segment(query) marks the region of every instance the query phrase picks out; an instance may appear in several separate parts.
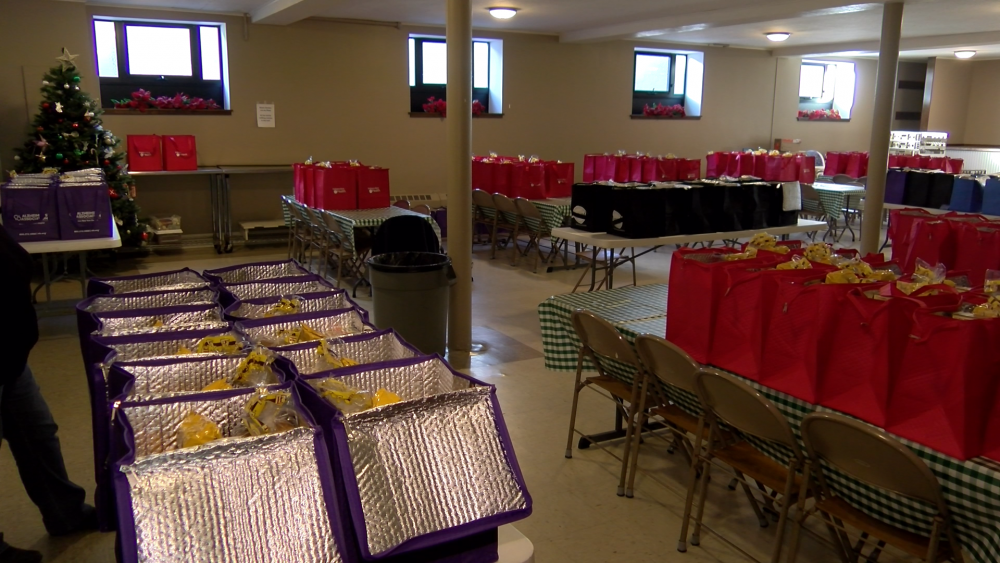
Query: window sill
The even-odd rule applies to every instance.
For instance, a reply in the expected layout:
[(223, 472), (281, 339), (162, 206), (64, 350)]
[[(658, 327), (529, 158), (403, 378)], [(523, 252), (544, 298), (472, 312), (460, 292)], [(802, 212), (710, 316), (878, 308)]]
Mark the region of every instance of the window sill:
[[(421, 112), (409, 112), (409, 117), (414, 118), (443, 118), (440, 114), (435, 113)], [(486, 114), (472, 115), (473, 118), (501, 118), (505, 115), (502, 113), (484, 113)]]
[(658, 116), (652, 116), (636, 114), (631, 114), (629, 119), (635, 119), (642, 120), (646, 119), (651, 120), (700, 120), (702, 116), (688, 116), (680, 117)]
[(135, 109), (113, 108), (103, 109), (104, 115), (231, 115), (233, 110), (224, 110), (220, 109), (208, 110), (161, 109), (149, 109), (141, 111)]
[(827, 118), (819, 119), (814, 119), (798, 117), (796, 121), (805, 122), (810, 122), (808, 121), (817, 122), (850, 122), (850, 118), (844, 119), (831, 119)]

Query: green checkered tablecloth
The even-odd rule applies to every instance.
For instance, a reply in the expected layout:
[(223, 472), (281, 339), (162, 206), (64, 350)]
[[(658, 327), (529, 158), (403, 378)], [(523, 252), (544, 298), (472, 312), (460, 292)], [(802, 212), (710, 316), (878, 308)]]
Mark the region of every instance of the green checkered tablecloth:
[[(865, 189), (861, 187), (844, 185), (816, 183), (812, 185), (816, 191), (826, 211), (828, 219), (835, 222), (840, 220), (843, 214), (842, 210), (850, 204), (858, 206), (861, 198), (865, 196)], [(820, 212), (820, 210), (806, 209), (806, 211)]]
[(352, 248), (357, 252), (354, 242), (355, 228), (368, 228), (374, 230), (384, 222), (393, 217), (410, 215), (423, 218), (430, 223), (440, 243), (441, 233), (436, 221), (430, 216), (393, 206), (380, 208), (369, 209), (329, 211), (336, 219), (350, 240)]
[[(546, 368), (574, 372), (579, 342), (572, 328), (570, 316), (575, 309), (586, 309), (608, 320), (617, 327), (631, 343), (641, 332), (665, 336), (667, 287), (664, 283), (637, 287), (628, 286), (607, 291), (553, 296), (541, 303), (538, 307)], [(946, 500), (953, 515), (959, 538), (971, 560), (981, 563), (1000, 562), (1000, 463), (981, 458), (965, 461), (955, 459), (915, 443), (900, 439), (925, 461), (939, 479)], [(843, 474), (828, 474), (832, 485), (852, 504), (877, 518), (908, 530), (925, 534), (929, 531), (928, 509), (919, 503), (872, 488)], [(785, 414), (797, 434), (802, 419), (812, 411), (830, 411), (818, 405), (813, 405), (750, 380), (744, 380), (769, 399)], [(697, 409), (694, 397), (680, 398), (677, 405), (686, 410)], [(631, 375), (621, 366), (610, 365), (610, 370), (616, 375), (631, 381)], [(593, 370), (593, 366), (586, 364), (584, 369)]]
[[(564, 225), (567, 218), (570, 214), (570, 198), (551, 198), (553, 199), (535, 200), (531, 200), (539, 210), (547, 227), (551, 229), (560, 227)], [(537, 229), (538, 225), (534, 219), (521, 217), (522, 221), (525, 221), (531, 229)], [(507, 212), (504, 218), (511, 223), (517, 218)], [(484, 209), (484, 213), (489, 217), (493, 217), (494, 213), (494, 209)], [(473, 213), (475, 213), (475, 206), (473, 206)]]

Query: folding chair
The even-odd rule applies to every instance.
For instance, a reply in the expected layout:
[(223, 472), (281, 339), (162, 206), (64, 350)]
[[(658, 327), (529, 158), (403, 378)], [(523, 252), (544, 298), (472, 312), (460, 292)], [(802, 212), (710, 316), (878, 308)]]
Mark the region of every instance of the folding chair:
[(353, 242), (346, 234), (334, 215), (328, 212), (323, 212), (323, 219), (326, 226), (333, 234), (339, 242), (339, 246), (336, 250), (338, 264), (336, 280), (338, 287), (342, 287), (341, 282), (345, 274), (349, 277), (354, 277), (360, 280), (365, 279), (364, 270), (366, 258), (370, 249), (370, 235), (361, 235), (361, 231), (355, 233), (356, 237)]
[[(575, 333), (582, 343), (579, 349), (569, 430), (565, 456), (571, 459), (574, 434), (581, 434), (581, 443), (600, 444), (577, 430), (575, 426), (580, 391), (594, 385), (607, 393), (596, 393), (615, 402), (616, 410), (616, 431), (620, 433), (623, 420), (625, 424), (625, 450), (621, 460), (622, 464), (618, 492), (618, 496), (624, 496), (624, 492), (636, 408), (639, 401), (638, 397), (642, 368), (640, 362), (633, 349), (613, 325), (589, 311), (576, 310), (571, 317)], [(631, 379), (610, 374), (608, 368), (608, 361), (616, 362), (631, 373)], [(589, 358), (597, 369), (598, 376), (582, 378), (583, 358)], [(623, 405), (627, 400), (628, 408)]]
[[(496, 258), (496, 248), (498, 244), (497, 235), (500, 230), (506, 230), (511, 234), (504, 246), (505, 248), (508, 241), (516, 240), (520, 226), (520, 214), (513, 200), (502, 194), (494, 194), (493, 199), (496, 210), (496, 220), (494, 224), (493, 235), (493, 245), (492, 258)], [(511, 265), (514, 266), (514, 259), (512, 255)], [(516, 252), (516, 242), (514, 251)]]
[[(603, 286), (610, 289), (610, 275), (615, 267), (628, 263), (631, 263), (633, 281), (632, 286), (637, 285), (637, 281), (635, 265), (635, 248), (623, 248), (619, 251), (612, 249), (600, 249), (595, 253), (585, 247), (575, 252), (576, 259), (590, 262), (590, 267), (582, 272), (571, 293), (575, 293), (583, 283), (587, 275), (591, 275), (591, 285), (588, 291), (600, 290)], [(604, 271), (603, 277), (598, 282), (596, 273), (599, 269)], [(631, 250), (631, 256), (626, 255), (626, 250)]]
[[(318, 253), (318, 262), (316, 265), (316, 272), (325, 276), (326, 265), (329, 252), (329, 243), (331, 236), (323, 218), (324, 213), (323, 210), (308, 207), (304, 207), (304, 214), (308, 218), (310, 231), (310, 250), (315, 249)], [(309, 266), (311, 270), (311, 264), (312, 258), (310, 258)]]
[(473, 211), (473, 234), (474, 242), (480, 226), (489, 234), (491, 244), (493, 242), (492, 235), (497, 218), (497, 215), (492, 195), (480, 189), (477, 189), (472, 191)]
[[(695, 374), (695, 388), (704, 412), (694, 448), (695, 458), (692, 468), (677, 551), (686, 552), (687, 533), (697, 488), (699, 500), (690, 541), (691, 545), (699, 545), (711, 467), (730, 467), (742, 487), (762, 528), (768, 526), (768, 519), (764, 516), (747, 479), (753, 479), (762, 494), (764, 504), (769, 510), (778, 512), (778, 528), (772, 549), (770, 563), (778, 563), (789, 509), (800, 489), (802, 479), (799, 473), (804, 463), (804, 457), (786, 418), (773, 404), (753, 388), (734, 377), (714, 369), (704, 369)], [(766, 444), (772, 447), (776, 445), (788, 462), (781, 464), (759, 449)], [(722, 424), (745, 435), (747, 439), (731, 440), (722, 434), (720, 428)], [(706, 426), (708, 430), (707, 438), (702, 436)], [(775, 491), (769, 495), (764, 487)], [(774, 504), (781, 505), (775, 510)]]
[(425, 204), (421, 204), (411, 208), (412, 211), (426, 215), (431, 215), (431, 210), (429, 206)]
[(392, 206), (400, 208), (410, 210), (410, 202), (405, 199), (399, 199), (392, 203)]
[(550, 238), (549, 251), (546, 257), (546, 263), (550, 262), (554, 255), (555, 249), (551, 242), (551, 230), (538, 209), (531, 201), (523, 198), (516, 198), (514, 202), (529, 238), (528, 243), (522, 252), (519, 248), (517, 236), (514, 237), (514, 248), (516, 255), (516, 263), (523, 256), (527, 256), (533, 246), (536, 251), (533, 267), (533, 271), (537, 273), (538, 265), (542, 251), (540, 244), (541, 240), (547, 237)]
[(301, 262), (305, 262), (305, 255), (309, 242), (311, 231), (310, 223), (304, 212), (305, 206), (293, 200), (289, 201), (289, 210), (292, 223), (290, 249), (290, 258), (293, 258)]
[(293, 256), (295, 223), (292, 202), (294, 200), (291, 196), (283, 195), (281, 197), (281, 204), (283, 209), (283, 213), (288, 219), (288, 232), (287, 255), (290, 260)]
[[(843, 561), (876, 561), (887, 543), (927, 563), (950, 560), (963, 563), (962, 548), (956, 537), (952, 520), (938, 480), (925, 463), (906, 446), (884, 432), (865, 423), (835, 413), (812, 413), (802, 420), (801, 431), (808, 458), (801, 490), (811, 489), (815, 494), (815, 504), (807, 510), (801, 494), (798, 504), (798, 514), (792, 527), (789, 563), (795, 563), (801, 530), (807, 517), (819, 512), (834, 540), (834, 545)], [(929, 537), (918, 535), (877, 519), (853, 507), (834, 493), (826, 476), (829, 467), (874, 487), (919, 501), (934, 510)], [(846, 524), (861, 532), (859, 540), (852, 545)], [(866, 545), (872, 543), (876, 546), (865, 556), (862, 551)]]

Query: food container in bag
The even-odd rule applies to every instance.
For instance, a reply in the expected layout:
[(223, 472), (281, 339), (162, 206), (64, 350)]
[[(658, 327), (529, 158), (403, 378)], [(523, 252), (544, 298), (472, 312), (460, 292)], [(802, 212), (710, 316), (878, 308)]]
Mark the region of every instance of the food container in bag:
[(324, 278), (315, 274), (311, 275), (294, 276), (251, 282), (219, 285), (220, 295), (220, 302), (227, 307), (237, 301), (257, 298), (333, 291), (339, 289)]
[(528, 516), (533, 505), (520, 472), (493, 387), (451, 369), (439, 356), (393, 361), (336, 371), (336, 379), (356, 389), (386, 389), (402, 397), (401, 402), (345, 415), (324, 398), (311, 384), (332, 373), (320, 373), (296, 380), (293, 388), (304, 406), (324, 430), (333, 455), (338, 496), (342, 495), (362, 557), (373, 561), (467, 537)]
[[(304, 313), (350, 308), (357, 308), (367, 322), (367, 313), (358, 304), (348, 297), (346, 290), (337, 290), (314, 293), (306, 293), (299, 295), (271, 296), (237, 301), (224, 310), (226, 318), (233, 320), (269, 318), (283, 314)], [(283, 313), (279, 306), (283, 299), (296, 300), (298, 304), (297, 309), (288, 313)]]
[[(203, 390), (209, 385), (220, 380), (230, 381), (237, 377), (240, 369), (247, 361), (248, 353), (231, 356), (206, 356), (190, 358), (173, 358), (147, 359), (113, 363), (107, 370), (107, 390), (111, 401), (142, 401), (182, 395), (196, 395), (214, 392)], [(274, 361), (268, 366), (272, 375), (265, 382), (266, 386), (284, 383), (293, 377), (285, 361)], [(238, 389), (248, 389), (254, 385), (233, 386)]]
[(321, 311), (259, 319), (244, 320), (236, 323), (235, 328), (251, 342), (268, 347), (299, 343), (298, 341), (318, 341), (320, 338), (301, 339), (310, 337), (305, 333), (307, 329), (322, 336), (322, 338), (333, 338), (373, 331), (373, 327), (367, 324), (361, 314), (354, 308), (329, 311)]
[[(360, 334), (321, 342), (309, 342), (272, 348), (274, 352), (290, 362), (297, 377), (344, 368), (331, 363), (331, 359), (336, 362), (343, 358), (360, 365), (412, 358), (423, 355), (420, 351), (407, 343), (392, 328), (380, 331)], [(321, 345), (329, 346), (329, 352), (321, 352)]]
[(187, 330), (214, 329), (228, 327), (228, 322), (223, 320), (221, 311), (218, 305), (213, 303), (185, 305), (135, 311), (122, 311), (91, 314), (99, 324), (92, 334), (96, 336), (121, 336)]
[(204, 271), (203, 276), (216, 284), (228, 284), (252, 282), (312, 274), (296, 260), (290, 259), (287, 260), (250, 263), (230, 267)]
[(324, 434), (301, 408), (299, 412), (305, 427), (259, 436), (227, 437), (200, 446), (176, 449), (176, 427), (186, 414), (195, 412), (215, 421), (224, 436), (231, 436), (251, 390), (212, 392), (192, 397), (121, 403), (115, 426), (116, 460), (114, 475), (123, 562), (172, 560), (211, 561), (326, 563), (353, 561), (345, 536)]
[(150, 274), (104, 278), (89, 278), (87, 289), (88, 297), (96, 295), (119, 294), (142, 292), (206, 288), (210, 286), (210, 280), (189, 268), (185, 268), (177, 270)]

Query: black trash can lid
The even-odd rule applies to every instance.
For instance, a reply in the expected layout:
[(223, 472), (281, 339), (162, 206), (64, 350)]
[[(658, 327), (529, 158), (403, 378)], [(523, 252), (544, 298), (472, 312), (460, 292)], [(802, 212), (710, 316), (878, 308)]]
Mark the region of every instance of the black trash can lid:
[(445, 254), (422, 252), (399, 252), (381, 254), (370, 257), (366, 262), (372, 269), (383, 272), (396, 273), (408, 273), (427, 272), (447, 268), (451, 263), (450, 257)]

